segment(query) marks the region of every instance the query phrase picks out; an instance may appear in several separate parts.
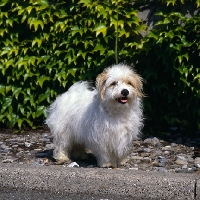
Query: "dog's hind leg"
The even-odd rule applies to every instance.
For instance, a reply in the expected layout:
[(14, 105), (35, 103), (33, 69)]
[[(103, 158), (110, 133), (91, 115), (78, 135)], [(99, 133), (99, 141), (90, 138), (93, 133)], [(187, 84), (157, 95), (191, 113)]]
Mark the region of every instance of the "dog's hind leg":
[(65, 135), (63, 134), (59, 134), (55, 136), (54, 137), (54, 144), (55, 148), (53, 154), (53, 156), (56, 160), (57, 161), (56, 164), (63, 164), (70, 161), (68, 153), (70, 148), (70, 144), (68, 139), (67, 141), (66, 138), (62, 137)]
[(95, 155), (97, 159), (98, 166), (103, 168), (116, 167), (117, 167), (116, 163), (112, 162), (112, 159), (111, 159), (109, 154), (107, 152), (103, 151), (102, 150), (100, 154), (100, 152), (96, 153), (95, 154)]
[(76, 144), (74, 144), (72, 150), (71, 154), (72, 158), (76, 160), (77, 159), (84, 160), (88, 159), (88, 156), (86, 152), (85, 147), (84, 145)]

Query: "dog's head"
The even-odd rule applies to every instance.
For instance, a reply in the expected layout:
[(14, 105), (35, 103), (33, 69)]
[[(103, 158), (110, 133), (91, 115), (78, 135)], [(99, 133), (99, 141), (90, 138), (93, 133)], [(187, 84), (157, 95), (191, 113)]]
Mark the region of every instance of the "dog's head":
[(105, 69), (102, 73), (98, 75), (96, 82), (96, 86), (100, 97), (102, 101), (106, 100), (108, 101), (112, 101), (121, 104), (128, 104), (134, 99), (138, 97), (140, 98), (144, 96), (142, 90), (142, 78), (130, 67), (124, 64), (119, 64)]

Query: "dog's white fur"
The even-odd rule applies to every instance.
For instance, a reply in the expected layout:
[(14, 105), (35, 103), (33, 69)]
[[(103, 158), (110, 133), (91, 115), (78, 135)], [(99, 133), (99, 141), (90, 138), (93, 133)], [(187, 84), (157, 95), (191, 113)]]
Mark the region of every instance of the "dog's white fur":
[(137, 139), (142, 125), (142, 110), (141, 106), (142, 88), (142, 79), (132, 68), (124, 64), (118, 64), (106, 69), (97, 77), (96, 84), (96, 89), (91, 90), (90, 84), (87, 82), (78, 82), (71, 86), (68, 91), (57, 97), (55, 101), (48, 110), (48, 117), (46, 122), (54, 136), (54, 142), (55, 148), (54, 153), (54, 157), (60, 164), (68, 161), (71, 156), (77, 157), (81, 156), (84, 157), (84, 148), (90, 149), (97, 158), (98, 166), (103, 167), (116, 167), (121, 164), (122, 164), (129, 151), (133, 141)]

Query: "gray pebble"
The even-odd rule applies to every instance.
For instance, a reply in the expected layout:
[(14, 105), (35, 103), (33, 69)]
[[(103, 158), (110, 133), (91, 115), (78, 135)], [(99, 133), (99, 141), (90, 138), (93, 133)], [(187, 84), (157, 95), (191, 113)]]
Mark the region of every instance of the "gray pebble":
[(160, 150), (156, 150), (154, 153), (155, 156), (158, 156), (162, 154), (162, 151)]
[(151, 149), (149, 148), (144, 148), (144, 150), (143, 148), (144, 152), (149, 153), (151, 152)]
[(9, 147), (0, 151), (3, 153), (9, 153), (12, 149), (13, 148), (9, 148)]
[(162, 160), (165, 159), (167, 159), (163, 156), (158, 156), (158, 159)]
[(19, 142), (18, 145), (23, 146), (24, 144), (24, 142), (22, 143), (23, 142)]
[(135, 156), (130, 157), (134, 160), (142, 160), (143, 158), (144, 157), (136, 156)]
[(1, 146), (2, 149), (6, 149), (9, 148), (7, 145), (3, 144)]
[(79, 167), (79, 165), (75, 162), (73, 162), (68, 165), (66, 166), (69, 167)]
[(2, 163), (11, 163), (15, 160), (13, 159), (8, 159), (10, 158), (2, 160)]
[(184, 169), (178, 168), (174, 170), (178, 173), (193, 173), (195, 170), (195, 168), (188, 168)]
[(43, 142), (50, 142), (50, 139), (48, 138), (43, 138)]
[(160, 147), (161, 143), (160, 145), (160, 140), (158, 138), (154, 137), (153, 138), (149, 138), (144, 140), (144, 143), (152, 145), (156, 147)]
[(183, 164), (182, 169), (187, 169), (188, 167), (188, 165), (184, 165)]
[(34, 165), (43, 165), (47, 163), (48, 163), (48, 159), (44, 158), (39, 158), (35, 159), (35, 161), (31, 164)]
[(162, 147), (163, 152), (164, 151), (168, 151), (172, 150), (171, 146), (164, 146), (166, 147)]
[(17, 148), (18, 147), (17, 143), (16, 145), (13, 145), (12, 148)]
[(176, 147), (178, 145), (175, 143), (171, 143), (171, 147)]
[(170, 153), (170, 151), (164, 151), (163, 154), (165, 155), (169, 155)]
[(24, 142), (25, 147), (30, 147), (31, 145), (32, 144), (28, 142)]
[(132, 167), (134, 168), (128, 168), (131, 170), (138, 170), (138, 168), (134, 167), (136, 168)]
[(146, 163), (150, 163), (151, 161), (152, 160), (148, 157), (145, 157), (141, 159), (141, 162)]
[(179, 165), (187, 165), (188, 163), (185, 157), (183, 156), (181, 156), (177, 155), (175, 159), (175, 163)]
[(200, 157), (196, 157), (195, 160), (195, 167), (200, 168)]
[(138, 156), (138, 153), (131, 153), (130, 157), (131, 156)]
[(36, 149), (33, 150), (35, 151), (42, 151), (42, 149), (40, 148)]
[(162, 167), (161, 167), (157, 170), (162, 173), (167, 173), (168, 171), (168, 170)]
[(49, 134), (48, 133), (44, 133), (43, 132), (42, 137), (48, 137)]
[(195, 172), (196, 170), (196, 168), (194, 167), (190, 167), (192, 168), (188, 168), (188, 172), (191, 173)]
[(48, 149), (54, 149), (54, 144), (52, 143), (48, 144), (47, 143), (45, 147)]
[(161, 167), (165, 167), (166, 166), (166, 162), (162, 162), (162, 161), (158, 163), (158, 166)]

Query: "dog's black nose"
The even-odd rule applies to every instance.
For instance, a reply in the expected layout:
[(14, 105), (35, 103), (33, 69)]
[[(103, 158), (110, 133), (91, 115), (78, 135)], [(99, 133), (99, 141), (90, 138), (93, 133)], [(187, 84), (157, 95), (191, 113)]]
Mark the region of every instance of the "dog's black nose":
[(124, 96), (128, 96), (129, 92), (127, 89), (123, 89), (121, 92), (122, 95)]

